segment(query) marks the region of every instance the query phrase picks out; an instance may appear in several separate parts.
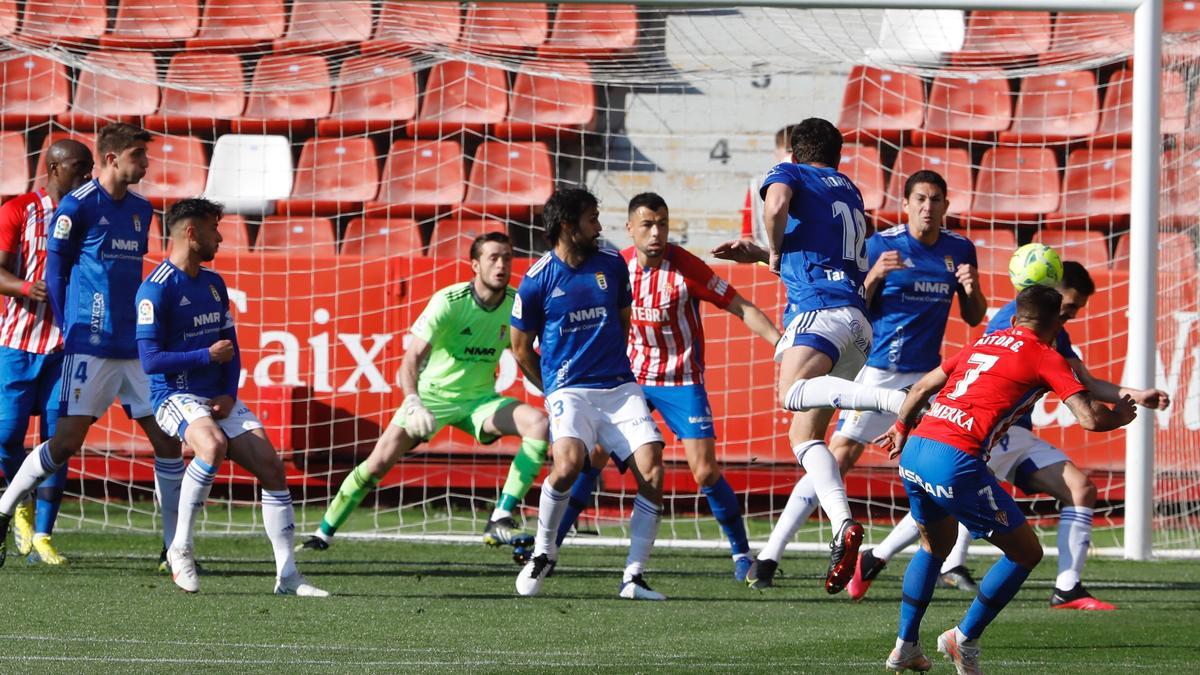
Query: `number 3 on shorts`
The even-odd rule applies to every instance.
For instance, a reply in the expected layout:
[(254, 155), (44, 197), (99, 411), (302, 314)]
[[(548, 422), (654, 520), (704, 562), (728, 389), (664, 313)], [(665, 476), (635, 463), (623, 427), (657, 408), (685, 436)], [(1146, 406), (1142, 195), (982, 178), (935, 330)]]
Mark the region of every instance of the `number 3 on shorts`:
[(564, 411), (564, 405), (561, 400), (557, 400), (552, 403), (552, 414), (554, 417), (558, 417), (562, 415)]

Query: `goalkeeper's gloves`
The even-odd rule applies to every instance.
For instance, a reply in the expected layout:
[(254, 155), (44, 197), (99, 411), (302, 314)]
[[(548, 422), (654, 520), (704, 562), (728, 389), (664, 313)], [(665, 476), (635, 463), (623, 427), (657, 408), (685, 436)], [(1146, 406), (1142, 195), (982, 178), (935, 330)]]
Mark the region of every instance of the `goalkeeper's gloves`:
[(418, 394), (409, 394), (404, 400), (402, 407), (405, 428), (413, 434), (417, 439), (424, 439), (432, 435), (436, 427), (436, 421), (434, 415), (425, 407)]

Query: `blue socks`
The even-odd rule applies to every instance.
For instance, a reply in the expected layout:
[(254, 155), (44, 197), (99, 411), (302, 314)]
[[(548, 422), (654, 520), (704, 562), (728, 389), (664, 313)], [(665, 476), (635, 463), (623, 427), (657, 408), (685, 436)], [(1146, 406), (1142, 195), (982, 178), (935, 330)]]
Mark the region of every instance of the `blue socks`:
[(919, 638), (919, 627), (933, 593), (943, 560), (937, 558), (922, 547), (916, 553), (906, 569), (903, 581), (898, 637), (908, 642), (917, 642)]
[(723, 476), (711, 486), (701, 487), (701, 491), (707, 498), (712, 514), (719, 524), (729, 541), (733, 555), (749, 554), (749, 545), (736, 494)]
[(560, 546), (580, 515), (592, 501), (592, 496), (601, 471), (589, 464), (581, 471), (571, 489), (567, 506), (560, 521), (556, 537), (556, 548)]
[(35, 490), (35, 533), (48, 535), (52, 534), (53, 530), (61, 504), (67, 476), (68, 467), (65, 463), (45, 479)]
[(1005, 556), (1000, 558), (989, 570), (979, 584), (979, 592), (959, 626), (959, 630), (970, 640), (978, 639), (987, 626), (1017, 593), (1030, 572)]

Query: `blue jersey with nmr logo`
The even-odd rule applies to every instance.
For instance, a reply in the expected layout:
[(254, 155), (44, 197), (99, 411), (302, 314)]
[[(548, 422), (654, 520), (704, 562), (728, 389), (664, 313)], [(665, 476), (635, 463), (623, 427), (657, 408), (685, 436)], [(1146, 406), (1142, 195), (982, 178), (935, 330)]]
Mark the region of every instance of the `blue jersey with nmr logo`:
[(236, 398), (238, 376), (228, 364), (211, 363), (208, 359), (208, 348), (220, 339), (236, 340), (226, 285), (221, 276), (202, 266), (194, 279), (168, 261), (164, 261), (147, 278), (138, 291), (136, 338), (140, 340), (152, 340), (161, 351), (179, 354), (192, 352), (199, 361), (193, 367), (169, 373), (154, 373), (149, 376), (152, 404), (156, 410), (171, 394), (186, 393), (210, 399), (226, 393)]
[[(999, 309), (988, 323), (986, 328), (985, 335), (1010, 328), (1016, 311), (1016, 300), (1014, 299)], [(1055, 342), (1055, 350), (1069, 362), (1073, 359), (1081, 358), (1075, 352), (1070, 336), (1064, 327), (1057, 336)], [(1027, 412), (1012, 424), (1031, 430), (1033, 426), (1031, 412)]]
[(891, 272), (885, 278), (870, 305), (869, 315), (874, 333), (872, 350), (867, 361), (867, 366), (897, 372), (929, 372), (941, 362), (940, 353), (953, 296), (963, 290), (956, 277), (958, 264), (977, 265), (975, 246), (969, 239), (943, 229), (933, 246), (926, 246), (912, 236), (903, 224), (873, 235), (867, 242), (868, 262), (873, 266), (882, 254), (888, 251), (898, 251), (906, 269)]
[(632, 295), (626, 263), (616, 251), (600, 250), (592, 255), (576, 268), (570, 267), (550, 251), (532, 266), (523, 278), (513, 305), (511, 326), (539, 338), (544, 395), (548, 396), (557, 389), (568, 387), (607, 389), (635, 381), (626, 351), (628, 339), (621, 320), (621, 312), (632, 305)]
[(68, 269), (69, 280), (62, 300), (64, 352), (120, 359), (138, 358), (138, 351), (132, 328), (135, 323), (135, 297), (143, 277), (143, 258), (146, 253), (153, 209), (149, 201), (130, 190), (121, 200), (114, 200), (100, 184), (98, 179), (94, 179), (63, 197), (54, 215), (52, 233), (48, 240), (48, 251), (58, 255)]
[(861, 194), (849, 179), (834, 169), (787, 162), (777, 165), (768, 173), (759, 191), (765, 199), (769, 185), (777, 183), (785, 184), (793, 191), (788, 210), (788, 220), (781, 248), (780, 272), (787, 291), (787, 306), (785, 310), (785, 325), (797, 314), (813, 310), (849, 306), (856, 307), (865, 313), (866, 307), (861, 292), (867, 269), (865, 242), (866, 222)]

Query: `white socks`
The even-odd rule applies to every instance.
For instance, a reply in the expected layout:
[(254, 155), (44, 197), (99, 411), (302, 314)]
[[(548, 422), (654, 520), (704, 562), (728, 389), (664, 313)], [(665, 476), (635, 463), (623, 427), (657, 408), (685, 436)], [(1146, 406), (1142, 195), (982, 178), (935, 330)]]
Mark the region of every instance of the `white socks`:
[(25, 457), (18, 472), (10, 479), (8, 487), (0, 498), (0, 513), (11, 516), (20, 502), (24, 499), (48, 476), (58, 470), (59, 465), (54, 464), (50, 456), (48, 442), (43, 442)]
[(546, 554), (552, 559), (556, 559), (557, 551), (555, 544), (555, 540), (560, 522), (568, 503), (568, 493), (559, 492), (552, 487), (547, 476), (541, 487), (538, 516), (538, 529), (535, 538), (534, 556)]
[(794, 383), (786, 394), (783, 407), (792, 411), (803, 411), (813, 408), (833, 408), (848, 410), (885, 412), (898, 414), (901, 406), (907, 396), (905, 392), (864, 385), (845, 379), (826, 375), (808, 379), (800, 379)]
[(490, 516), (489, 520), (495, 521), (503, 518), (512, 516), (512, 512), (506, 509), (503, 509), (499, 507), (496, 507)]
[(290, 490), (272, 491), (263, 489), (261, 495), (264, 525), (274, 552), (277, 578), (285, 578), (297, 573), (293, 552), (293, 544), (295, 528), (294, 513)]
[(945, 573), (952, 569), (965, 565), (971, 538), (969, 531), (960, 523), (958, 526), (958, 535), (955, 545), (946, 558), (941, 568), (941, 573)]
[(1090, 544), (1093, 521), (1093, 509), (1084, 507), (1063, 507), (1061, 511), (1057, 539), (1059, 555), (1058, 564), (1058, 574), (1055, 584), (1057, 589), (1067, 591), (1073, 589), (1080, 582), (1082, 569), (1085, 563), (1088, 549)]
[(622, 581), (628, 582), (633, 577), (642, 573), (651, 553), (658, 531), (660, 521), (661, 507), (640, 494), (635, 498), (633, 512), (630, 522), (630, 534), (631, 542)]
[(810, 441), (796, 446), (793, 451), (806, 472), (805, 478), (811, 481), (812, 488), (822, 508), (830, 520), (835, 537), (840, 531), (844, 523), (850, 519), (850, 511), (838, 463), (823, 441)]
[(767, 545), (756, 555), (760, 559), (767, 559), (779, 562), (786, 547), (800, 527), (807, 521), (817, 506), (816, 493), (812, 486), (812, 481), (806, 474), (795, 486), (776, 524), (772, 530)]
[(179, 549), (192, 547), (195, 518), (203, 507), (207, 499), (218, 468), (210, 466), (197, 456), (188, 464), (182, 481), (178, 503), (178, 518), (171, 547)]
[(155, 457), (154, 464), (155, 488), (155, 496), (162, 514), (163, 536), (164, 546), (170, 546), (174, 538), (178, 517), (180, 492), (185, 469), (183, 458), (165, 459)]
[(877, 558), (886, 561), (890, 560), (894, 555), (902, 551), (919, 540), (920, 535), (916, 522), (908, 512), (879, 545), (872, 548), (872, 555)]

